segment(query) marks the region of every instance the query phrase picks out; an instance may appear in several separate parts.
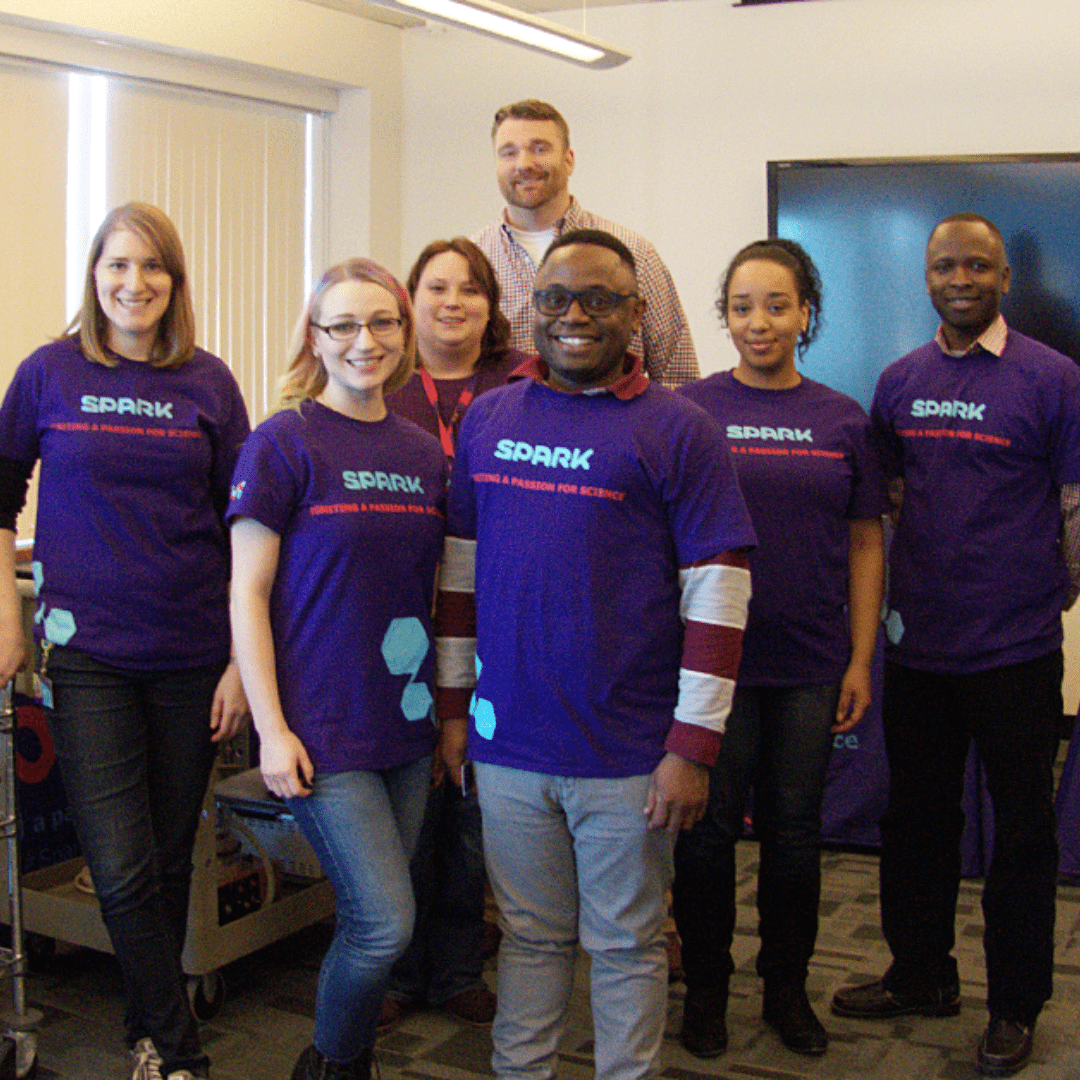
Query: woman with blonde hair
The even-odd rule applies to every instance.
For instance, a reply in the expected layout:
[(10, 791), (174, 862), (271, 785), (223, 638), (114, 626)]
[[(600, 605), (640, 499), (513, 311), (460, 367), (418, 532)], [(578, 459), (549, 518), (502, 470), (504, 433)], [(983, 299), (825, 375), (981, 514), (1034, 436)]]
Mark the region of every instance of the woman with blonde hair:
[(413, 371), (415, 340), (412, 312), (404, 289), (388, 272), (368, 259), (353, 259), (332, 268), (318, 281), (298, 325), (278, 412), (252, 433), (237, 463), (229, 511), (233, 548), (232, 612), (238, 659), (261, 741), (261, 769), (268, 790), (286, 799), (331, 881), (336, 897), (336, 931), (320, 971), (313, 1042), (296, 1061), (292, 1080), (369, 1077), (376, 1020), (391, 966), (409, 943), (415, 910), (408, 867), (427, 799), (434, 742), (432, 695), (434, 652), (431, 618), (435, 572), (442, 545), (446, 463), (438, 441), (388, 410), (383, 396), (404, 384)]
[(0, 411), (0, 681), (9, 680), (26, 658), (14, 571), (14, 529), (32, 467), (40, 460), (40, 485), (32, 565), (38, 597), (35, 627), (49, 725), (80, 841), (125, 983), (127, 1040), (134, 1057), (133, 1080), (187, 1080), (210, 1075), (189, 1008), (180, 958), (186, 927), (192, 848), (217, 742), (233, 735), (243, 723), (247, 707), (230, 651), (227, 609), (228, 541), (223, 520), (233, 467), (249, 427), (240, 391), (225, 363), (194, 345), (194, 323), (182, 248), (175, 226), (159, 208), (130, 202), (109, 212), (94, 238), (87, 265), (83, 305), (65, 336), (35, 351), (16, 371)]

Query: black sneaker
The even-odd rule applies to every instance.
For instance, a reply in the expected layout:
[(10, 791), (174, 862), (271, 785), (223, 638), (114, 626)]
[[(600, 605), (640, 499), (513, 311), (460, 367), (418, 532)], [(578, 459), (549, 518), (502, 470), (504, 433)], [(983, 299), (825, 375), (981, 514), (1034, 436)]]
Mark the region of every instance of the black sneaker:
[(291, 1080), (371, 1080), (373, 1054), (369, 1047), (356, 1060), (345, 1063), (330, 1062), (312, 1044), (302, 1052), (292, 1071)]
[(992, 1017), (983, 1035), (978, 1048), (976, 1062), (977, 1071), (982, 1075), (990, 1077), (1009, 1077), (1022, 1069), (1031, 1058), (1034, 1026), (999, 1017)]
[(826, 1052), (828, 1045), (828, 1034), (814, 1012), (802, 983), (766, 983), (763, 1001), (763, 1020), (776, 1030), (785, 1046), (793, 1052), (809, 1056), (821, 1056)]
[(928, 991), (906, 992), (890, 990), (882, 979), (872, 982), (838, 990), (832, 1000), (831, 1007), (834, 1014), (844, 1017), (860, 1019), (889, 1019), (911, 1015), (934, 1017), (956, 1016), (960, 1011), (960, 996), (958, 982)]
[(711, 989), (688, 990), (685, 998), (682, 1029), (680, 1036), (681, 1043), (685, 1049), (696, 1057), (707, 1059), (721, 1055), (728, 1047), (728, 1037), (726, 1025), (727, 990)]

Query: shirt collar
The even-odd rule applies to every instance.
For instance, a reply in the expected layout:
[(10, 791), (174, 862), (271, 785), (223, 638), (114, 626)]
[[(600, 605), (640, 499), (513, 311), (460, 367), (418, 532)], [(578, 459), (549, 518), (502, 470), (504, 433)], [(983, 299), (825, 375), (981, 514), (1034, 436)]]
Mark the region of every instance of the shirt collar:
[[(582, 216), (583, 212), (575, 197), (571, 194), (568, 209), (562, 218), (556, 220), (553, 227), (556, 237), (571, 229), (582, 227)], [(503, 231), (512, 236), (512, 228), (507, 217), (507, 212), (504, 206), (501, 224)]]
[[(579, 393), (611, 392), (617, 399), (625, 401), (630, 400), (641, 394), (649, 385), (650, 380), (643, 370), (641, 359), (628, 352), (624, 364), (624, 373), (613, 382), (596, 390), (586, 390)], [(536, 382), (546, 385), (549, 372), (548, 364), (538, 356), (531, 356), (510, 373), (509, 379), (514, 381), (524, 378), (533, 378)]]
[(998, 357), (1002, 355), (1007, 342), (1008, 328), (1003, 316), (999, 313), (995, 319), (979, 338), (966, 349), (959, 352), (953, 351), (948, 347), (941, 327), (939, 326), (935, 339), (942, 352), (949, 356), (960, 357), (972, 354), (976, 349), (980, 348)]

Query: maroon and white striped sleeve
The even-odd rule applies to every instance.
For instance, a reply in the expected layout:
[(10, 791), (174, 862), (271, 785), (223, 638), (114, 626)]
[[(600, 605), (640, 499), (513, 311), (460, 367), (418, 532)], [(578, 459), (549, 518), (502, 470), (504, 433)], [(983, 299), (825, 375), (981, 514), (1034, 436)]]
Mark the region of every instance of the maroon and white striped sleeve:
[(436, 652), (436, 714), (440, 720), (460, 719), (468, 717), (471, 696), (476, 683), (475, 663), (476, 651), (475, 580), (475, 561), (476, 541), (447, 535), (441, 565), (435, 617)]
[(748, 556), (742, 551), (731, 551), (679, 570), (681, 594), (680, 612), (685, 624), (684, 646), (679, 678), (679, 693), (672, 726), (664, 743), (667, 751), (708, 766), (715, 763), (732, 700), (741, 655), (742, 639), (751, 591)]

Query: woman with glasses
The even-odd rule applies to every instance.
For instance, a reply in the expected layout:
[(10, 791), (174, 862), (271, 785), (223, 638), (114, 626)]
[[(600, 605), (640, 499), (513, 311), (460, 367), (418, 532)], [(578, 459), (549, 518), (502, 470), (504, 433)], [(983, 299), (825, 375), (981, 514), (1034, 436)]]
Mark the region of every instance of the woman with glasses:
[(764, 979), (763, 1016), (790, 1050), (809, 1055), (824, 1054), (828, 1039), (808, 1000), (805, 985), (816, 938), (820, 884), (821, 803), (833, 736), (858, 724), (871, 700), (871, 675), (883, 585), (882, 514), (886, 508), (883, 478), (870, 442), (868, 418), (857, 402), (800, 374), (795, 361), (814, 339), (821, 317), (820, 279), (812, 260), (798, 244), (780, 239), (751, 244), (735, 256), (723, 277), (717, 307), (739, 355), (738, 366), (681, 389), (716, 418), (726, 435), (759, 543), (749, 557), (753, 589), (733, 703), (718, 761), (711, 774), (707, 815), (677, 843), (674, 907), (687, 985), (681, 1042), (692, 1054), (711, 1058), (727, 1047), (726, 1012), (735, 916), (735, 844), (741, 835), (748, 792), (753, 789), (753, 824), (760, 845), (758, 974)]
[(391, 967), (408, 945), (415, 915), (408, 863), (422, 820), (431, 775), (434, 655), (431, 620), (435, 570), (442, 548), (446, 461), (438, 441), (387, 409), (384, 395), (405, 384), (413, 370), (414, 323), (406, 292), (388, 271), (367, 259), (353, 259), (329, 269), (318, 282), (298, 323), (280, 396), (281, 409), (252, 433), (237, 464), (228, 514), (233, 542), (232, 612), (237, 656), (261, 742), (261, 772), (269, 790), (287, 801), (335, 890), (337, 927), (319, 976), (314, 1037), (295, 1065), (292, 1080), (343, 1080), (370, 1076), (376, 1021)]
[[(448, 781), (439, 777), (430, 799), (412, 868), (417, 905), (417, 924), (409, 950), (395, 966), (379, 1022), (389, 1024), (426, 1003), (473, 1023), (490, 1024), (495, 1012), (495, 996), (482, 981), (484, 930), (484, 871), (480, 814), (474, 788), (467, 785), (463, 795), (457, 776)], [(448, 460), (452, 460), (459, 425), (473, 398), (506, 382), (510, 373), (526, 357), (509, 348), (510, 324), (499, 308), (499, 287), (485, 254), (469, 240), (461, 237), (431, 242), (419, 255), (406, 282), (416, 316), (417, 370), (401, 390), (386, 397), (389, 407), (438, 437)]]
[(241, 729), (247, 709), (230, 648), (227, 608), (228, 540), (223, 519), (233, 467), (249, 425), (237, 382), (223, 362), (195, 346), (193, 313), (180, 238), (171, 220), (157, 207), (132, 202), (109, 212), (90, 245), (81, 310), (66, 335), (39, 349), (19, 366), (0, 410), (0, 682), (11, 678), (25, 657), (13, 569), (14, 528), (34, 462), (40, 460), (39, 495), (33, 554), (43, 695), (69, 805), (125, 985), (127, 1042), (134, 1059), (133, 1080), (189, 1080), (210, 1075), (187, 998), (180, 956), (186, 930), (193, 846), (216, 744)]

